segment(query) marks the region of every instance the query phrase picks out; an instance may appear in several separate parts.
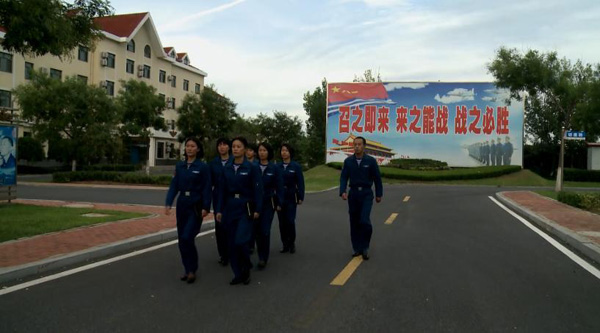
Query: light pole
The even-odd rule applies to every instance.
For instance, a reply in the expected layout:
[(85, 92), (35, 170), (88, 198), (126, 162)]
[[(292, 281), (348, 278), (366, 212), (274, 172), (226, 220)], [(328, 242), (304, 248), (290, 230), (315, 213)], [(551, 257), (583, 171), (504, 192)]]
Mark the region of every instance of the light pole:
[(564, 125), (561, 129), (561, 144), (560, 149), (559, 162), (555, 187), (555, 192), (559, 192), (562, 191), (563, 185), (563, 176), (564, 160), (565, 138), (565, 129)]

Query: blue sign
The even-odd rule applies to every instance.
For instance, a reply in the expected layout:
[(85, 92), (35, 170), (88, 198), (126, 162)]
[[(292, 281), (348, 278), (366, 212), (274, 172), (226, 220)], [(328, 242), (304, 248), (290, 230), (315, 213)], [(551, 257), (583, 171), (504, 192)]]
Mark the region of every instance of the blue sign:
[(566, 140), (567, 139), (576, 140), (585, 140), (585, 132), (583, 131), (567, 131), (565, 135)]
[(17, 131), (16, 126), (0, 126), (0, 186), (5, 186), (16, 185), (16, 167)]

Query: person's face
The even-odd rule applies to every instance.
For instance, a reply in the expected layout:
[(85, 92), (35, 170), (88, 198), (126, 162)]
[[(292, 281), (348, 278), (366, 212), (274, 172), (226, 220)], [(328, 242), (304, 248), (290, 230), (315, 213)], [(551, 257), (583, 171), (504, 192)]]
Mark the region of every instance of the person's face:
[(225, 143), (221, 142), (222, 143), (219, 143), (217, 148), (220, 155), (224, 155), (228, 153), (229, 151), (229, 145)]
[(245, 153), (245, 149), (246, 150), (242, 142), (238, 140), (236, 140), (232, 142), (232, 152), (233, 156), (237, 158), (239, 157), (243, 157)]
[(12, 147), (8, 139), (2, 139), (0, 143), (0, 154), (4, 156), (8, 156), (10, 153)]
[(246, 158), (249, 159), (253, 159), (255, 155), (255, 153), (253, 149), (249, 148), (247, 148), (245, 154), (246, 154)]
[(259, 146), (258, 151), (258, 155), (260, 160), (267, 160), (268, 158), (268, 151), (265, 147), (261, 146)]
[(195, 158), (199, 150), (197, 145), (194, 141), (190, 140), (186, 142), (185, 147), (186, 154), (188, 157), (189, 158)]
[(356, 139), (358, 140), (354, 140), (353, 144), (354, 146), (354, 150), (356, 154), (362, 154), (364, 151), (364, 141), (361, 139)]
[(290, 153), (287, 147), (282, 147), (280, 152), (282, 159), (289, 159), (290, 157)]

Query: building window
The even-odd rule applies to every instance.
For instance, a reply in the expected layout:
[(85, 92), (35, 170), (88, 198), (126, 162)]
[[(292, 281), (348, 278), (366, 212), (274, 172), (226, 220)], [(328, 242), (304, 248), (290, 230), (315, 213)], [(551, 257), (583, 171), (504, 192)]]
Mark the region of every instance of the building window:
[(172, 87), (176, 87), (176, 77), (175, 75), (171, 75), (171, 85)]
[(144, 49), (144, 56), (147, 58), (151, 58), (151, 49), (149, 45), (146, 45)]
[(195, 84), (195, 92), (196, 94), (200, 94), (201, 87), (200, 84)]
[(171, 108), (174, 109), (176, 108), (176, 99), (174, 98), (172, 98), (172, 103), (171, 101), (172, 105), (171, 103)]
[(127, 59), (126, 64), (126, 72), (132, 74), (134, 73), (135, 63), (133, 60)]
[(33, 70), (34, 66), (33, 63), (27, 62), (25, 62), (25, 69), (24, 76), (26, 80), (30, 80), (31, 78), (31, 74)]
[(187, 80), (183, 80), (183, 90), (185, 91), (189, 91), (189, 81)]
[(78, 80), (80, 80), (80, 82), (87, 84), (88, 80), (88, 77), (87, 76), (77, 75)]
[(115, 54), (109, 53), (107, 55), (107, 67), (114, 68), (115, 68)]
[[(174, 143), (170, 143), (168, 149), (167, 149), (169, 154), (169, 158), (172, 159), (177, 159), (178, 156), (177, 155), (178, 150), (175, 148), (175, 144)], [(175, 122), (176, 121), (171, 122), (174, 124)]]
[(160, 159), (164, 159), (165, 158), (164, 153), (165, 147), (165, 143), (163, 142), (157, 142), (157, 145), (156, 158)]
[(0, 107), (5, 107), (10, 108), (11, 106), (11, 92), (9, 91), (4, 90), (0, 90)]
[(52, 78), (61, 80), (62, 76), (62, 71), (60, 70), (55, 69), (51, 68), (50, 71), (50, 77)]
[(88, 62), (88, 48), (83, 46), (79, 46), (78, 53), (78, 60), (86, 62)]
[(23, 133), (23, 137), (32, 137), (32, 133), (29, 131), (24, 131)]
[(127, 51), (135, 53), (135, 43), (133, 39), (129, 41), (127, 45)]
[(183, 59), (183, 63), (186, 65), (190, 65), (188, 64), (190, 63), (188, 58), (187, 57)]
[(166, 81), (166, 72), (162, 70), (160, 70), (159, 73), (159, 82), (161, 83), (165, 83)]
[(12, 73), (12, 54), (7, 53), (3, 52), (0, 52), (0, 71), (11, 73)]
[(114, 82), (112, 81), (107, 81), (109, 80), (105, 81), (106, 89), (108, 95), (110, 96), (114, 96)]
[(151, 67), (147, 65), (144, 65), (143, 72), (143, 77), (146, 78), (150, 79), (151, 77)]

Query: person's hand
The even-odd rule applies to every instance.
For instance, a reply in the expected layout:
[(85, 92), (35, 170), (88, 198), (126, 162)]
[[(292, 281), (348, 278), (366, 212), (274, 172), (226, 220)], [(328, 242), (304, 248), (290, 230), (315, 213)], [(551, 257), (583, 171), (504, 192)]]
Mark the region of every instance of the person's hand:
[(203, 209), (202, 212), (202, 217), (204, 218), (208, 215), (208, 211)]
[(301, 200), (299, 200), (298, 203), (298, 205), (301, 205), (303, 201)]
[(380, 203), (382, 199), (381, 197), (376, 197), (375, 199), (377, 203)]
[(165, 207), (165, 212), (164, 210), (165, 215), (169, 216), (170, 215), (171, 207)]
[(254, 212), (253, 217), (254, 219), (258, 219), (259, 217), (259, 213), (258, 212)]
[(277, 211), (281, 211), (282, 209), (282, 207), (281, 206), (277, 206), (276, 209)]
[(222, 218), (222, 214), (221, 213), (217, 213), (215, 217), (215, 218), (217, 222), (221, 222)]
[(347, 193), (343, 193), (341, 196), (343, 200), (347, 200)]

